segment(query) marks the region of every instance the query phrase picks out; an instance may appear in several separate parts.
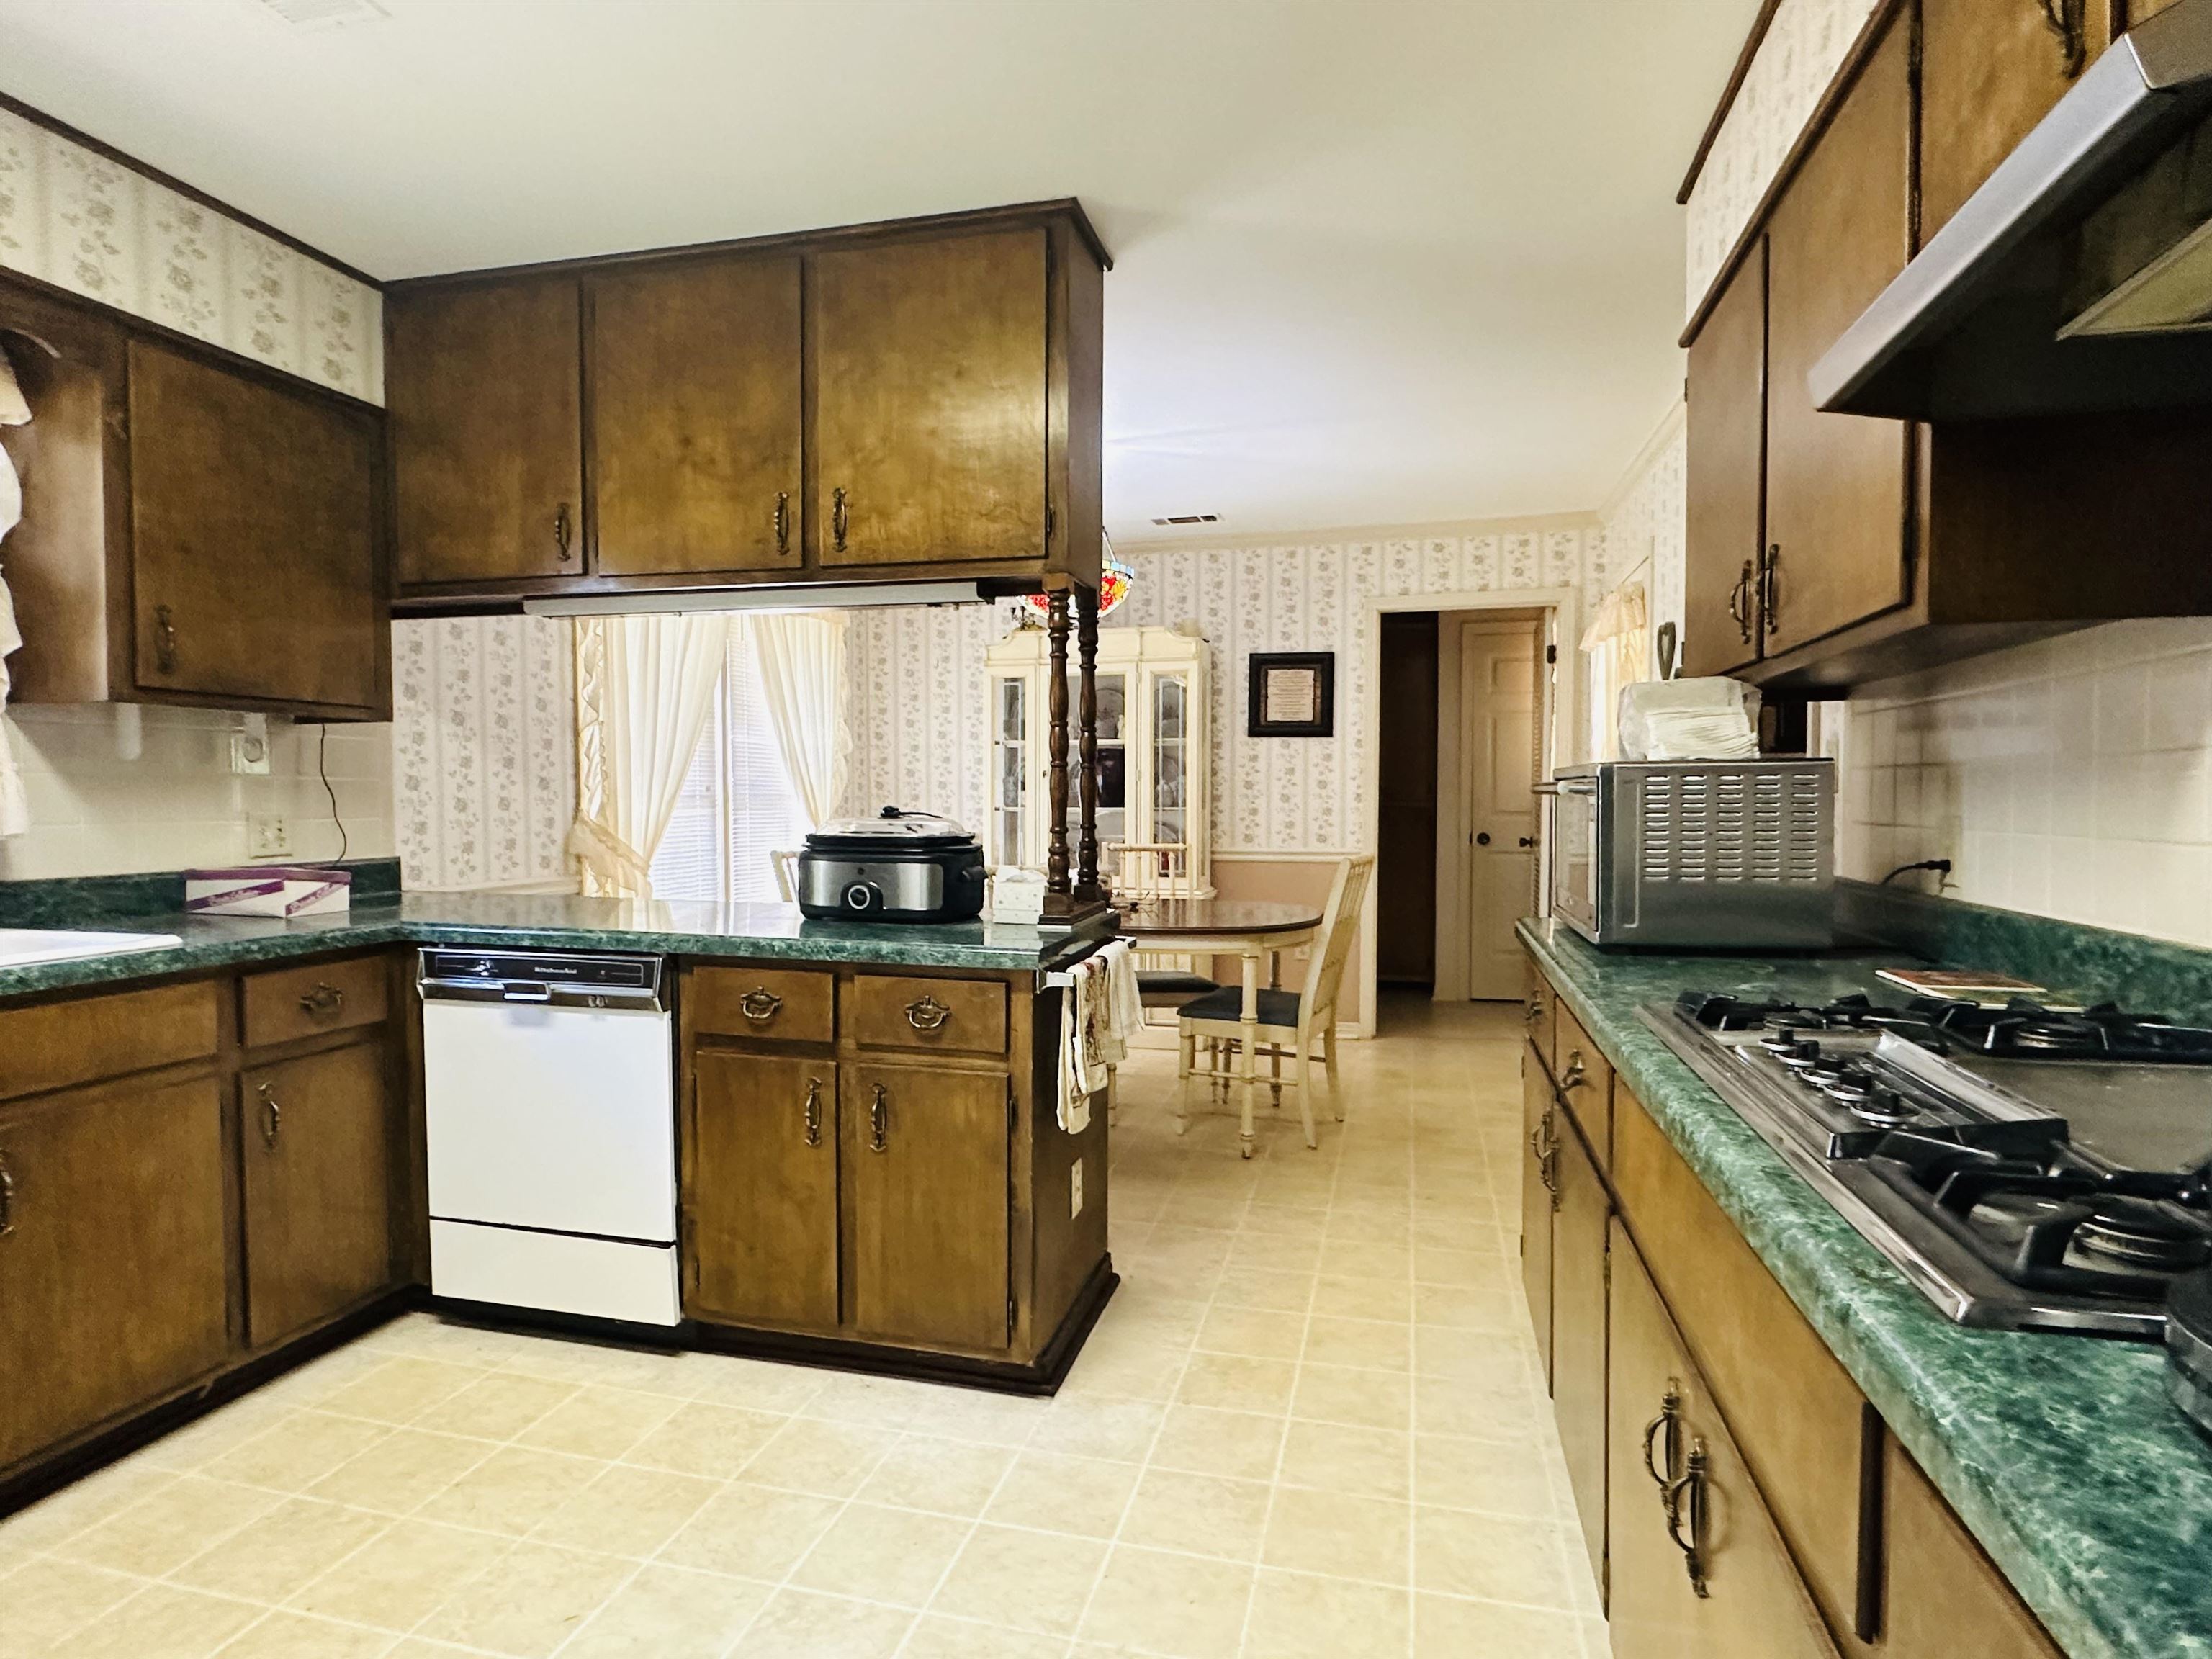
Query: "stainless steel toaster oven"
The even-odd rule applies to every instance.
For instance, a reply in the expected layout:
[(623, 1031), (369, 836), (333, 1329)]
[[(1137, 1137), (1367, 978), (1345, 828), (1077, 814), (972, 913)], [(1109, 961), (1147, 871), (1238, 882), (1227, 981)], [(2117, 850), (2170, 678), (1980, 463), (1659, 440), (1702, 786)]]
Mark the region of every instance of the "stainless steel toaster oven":
[(1553, 788), (1553, 911), (1600, 946), (1815, 950), (1833, 943), (1835, 770), (1826, 757), (1755, 761), (1607, 762), (1562, 769)]

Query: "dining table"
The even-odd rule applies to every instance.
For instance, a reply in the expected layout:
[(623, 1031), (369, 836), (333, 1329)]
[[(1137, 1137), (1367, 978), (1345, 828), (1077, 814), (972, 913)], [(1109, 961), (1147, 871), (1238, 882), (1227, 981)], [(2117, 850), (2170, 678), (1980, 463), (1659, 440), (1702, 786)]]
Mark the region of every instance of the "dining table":
[(1243, 1029), (1237, 1082), (1240, 1089), (1240, 1152), (1247, 1159), (1254, 1155), (1259, 999), (1263, 961), (1271, 964), (1267, 981), (1272, 988), (1279, 980), (1281, 953), (1310, 945), (1318, 938), (1323, 914), (1317, 903), (1176, 896), (1116, 903), (1117, 931), (1140, 954), (1237, 957), (1241, 963), (1241, 1020)]

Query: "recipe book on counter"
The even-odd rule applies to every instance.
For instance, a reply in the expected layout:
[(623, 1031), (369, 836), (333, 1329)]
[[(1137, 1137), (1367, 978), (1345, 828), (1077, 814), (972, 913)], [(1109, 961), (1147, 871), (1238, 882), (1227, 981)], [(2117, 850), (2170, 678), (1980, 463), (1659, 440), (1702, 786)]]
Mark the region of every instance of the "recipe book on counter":
[(1878, 969), (1876, 976), (1920, 995), (2000, 1008), (2015, 999), (2042, 1000), (2049, 988), (2039, 984), (1991, 972), (1966, 969), (1942, 968)]

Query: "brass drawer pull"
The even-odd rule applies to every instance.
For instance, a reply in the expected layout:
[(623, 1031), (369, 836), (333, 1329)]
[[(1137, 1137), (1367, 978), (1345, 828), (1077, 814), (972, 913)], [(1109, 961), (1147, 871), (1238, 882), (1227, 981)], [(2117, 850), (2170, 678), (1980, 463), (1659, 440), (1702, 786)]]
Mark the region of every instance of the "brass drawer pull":
[(282, 1126), (282, 1109), (275, 1096), (271, 1084), (264, 1082), (257, 1086), (263, 1109), (261, 1135), (266, 1148), (272, 1151), (277, 1146)]
[(564, 563), (572, 559), (571, 542), (572, 538), (570, 509), (569, 504), (563, 501), (557, 504), (552, 526), (558, 559)]
[(783, 1005), (783, 997), (763, 988), (757, 988), (740, 997), (738, 1004), (740, 1011), (747, 1019), (757, 1024), (764, 1024), (775, 1018)]
[(1581, 1050), (1577, 1048), (1570, 1051), (1567, 1066), (1561, 1072), (1558, 1085), (1562, 1093), (1586, 1085), (1587, 1073)]
[(1708, 1455), (1705, 1443), (1700, 1437), (1692, 1442), (1684, 1475), (1664, 1489), (1662, 1504), (1668, 1535), (1684, 1557), (1685, 1568), (1695, 1595), (1701, 1599), (1709, 1596), (1703, 1540), (1705, 1526)]
[(1539, 1023), (1542, 1017), (1542, 1006), (1538, 1000), (1532, 998), (1524, 1007), (1524, 1023), (1532, 1027)]
[(820, 1147), (823, 1140), (822, 1084), (819, 1079), (809, 1078), (804, 1111), (805, 1144), (810, 1147)]
[[(1659, 1413), (1645, 1427), (1643, 1445), (1643, 1461), (1648, 1473), (1662, 1492), (1676, 1480), (1675, 1467), (1680, 1447), (1680, 1410), (1681, 1401), (1679, 1381), (1670, 1378)], [(1664, 1435), (1665, 1470), (1662, 1474), (1657, 1461), (1657, 1448), (1662, 1431)]]
[(343, 1009), (345, 998), (342, 988), (319, 981), (313, 989), (299, 997), (299, 1006), (304, 1013), (317, 1017), (336, 1013)]
[(776, 550), (780, 556), (788, 552), (790, 521), (788, 507), (789, 498), (788, 492), (777, 492), (773, 518), (773, 527)]
[(2065, 76), (2069, 81), (2080, 76), (2086, 59), (2087, 51), (2081, 0), (2037, 0), (2045, 26), (2057, 44)]
[(173, 609), (168, 605), (155, 606), (154, 614), (157, 635), (155, 647), (157, 670), (165, 674), (176, 669), (178, 637), (174, 624)]
[(889, 1109), (885, 1085), (877, 1085), (873, 1088), (870, 1115), (870, 1151), (879, 1153), (887, 1151)]
[(15, 1231), (15, 1182), (4, 1150), (0, 1152), (0, 1237), (4, 1237)]
[(951, 1016), (952, 1010), (930, 995), (926, 995), (905, 1006), (905, 1013), (909, 1024), (917, 1031), (932, 1032), (943, 1029)]
[(1534, 1158), (1538, 1178), (1551, 1197), (1551, 1207), (1556, 1211), (1561, 1203), (1557, 1176), (1558, 1142), (1553, 1113), (1547, 1109), (1529, 1137), (1530, 1150)]
[(849, 524), (849, 508), (848, 491), (841, 486), (832, 491), (832, 537), (834, 551), (842, 553), (847, 550)]

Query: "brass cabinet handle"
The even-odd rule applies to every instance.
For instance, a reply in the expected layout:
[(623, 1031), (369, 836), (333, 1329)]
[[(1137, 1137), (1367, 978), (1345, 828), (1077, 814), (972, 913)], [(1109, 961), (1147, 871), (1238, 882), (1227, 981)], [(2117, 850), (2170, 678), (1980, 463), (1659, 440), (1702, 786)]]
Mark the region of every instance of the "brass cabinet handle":
[(263, 1109), (261, 1134), (265, 1147), (273, 1151), (277, 1146), (282, 1127), (282, 1109), (275, 1096), (271, 1084), (264, 1081), (257, 1086)]
[(2037, 0), (2045, 25), (2058, 44), (2066, 77), (2070, 80), (2079, 76), (2086, 61), (2086, 33), (2081, 15), (2081, 0)]
[(832, 537), (834, 550), (842, 553), (847, 550), (849, 523), (849, 511), (848, 492), (843, 487), (834, 489), (832, 495)]
[(1684, 1565), (1695, 1595), (1701, 1599), (1709, 1596), (1704, 1547), (1705, 1522), (1708, 1455), (1703, 1438), (1693, 1439), (1686, 1458), (1684, 1475), (1664, 1488), (1662, 1502), (1669, 1537), (1684, 1556)]
[(1530, 1150), (1535, 1162), (1538, 1178), (1551, 1197), (1552, 1208), (1556, 1211), (1559, 1206), (1560, 1197), (1556, 1172), (1558, 1146), (1553, 1113), (1547, 1109), (1529, 1136)]
[[(1662, 1401), (1660, 1413), (1645, 1427), (1643, 1443), (1644, 1466), (1662, 1493), (1676, 1480), (1675, 1466), (1679, 1450), (1680, 1395), (1679, 1381), (1670, 1378)], [(1662, 1474), (1656, 1459), (1657, 1443), (1663, 1431), (1666, 1468)]]
[(761, 987), (747, 993), (739, 999), (738, 1008), (747, 1019), (757, 1024), (765, 1024), (774, 1018), (782, 1006), (783, 998)]
[(1542, 1015), (1542, 1004), (1537, 1000), (1533, 998), (1524, 1006), (1524, 1023), (1533, 1027), (1540, 1021)]
[(5, 1151), (0, 1149), (0, 1237), (4, 1237), (15, 1231), (15, 1182)]
[(819, 1147), (823, 1142), (822, 1083), (819, 1079), (809, 1078), (804, 1111), (806, 1145), (810, 1147)]
[(1567, 1066), (1561, 1071), (1558, 1086), (1563, 1093), (1584, 1085), (1587, 1082), (1587, 1073), (1581, 1050), (1577, 1048), (1570, 1050)]
[(952, 1010), (927, 994), (906, 1006), (905, 1012), (908, 1021), (912, 1028), (921, 1032), (930, 1032), (943, 1029), (951, 1016)]
[(313, 1017), (335, 1013), (342, 1010), (344, 1003), (344, 994), (342, 988), (319, 981), (311, 991), (300, 996), (299, 1005), (302, 1012)]
[(1781, 549), (1778, 544), (1772, 544), (1766, 549), (1759, 583), (1759, 605), (1761, 629), (1770, 636), (1775, 630), (1778, 611), (1778, 563)]
[(777, 553), (781, 555), (788, 552), (790, 524), (788, 507), (789, 498), (788, 492), (777, 492), (773, 518), (773, 527)]
[(1752, 561), (1745, 560), (1737, 582), (1731, 590), (1728, 605), (1729, 615), (1738, 625), (1741, 641), (1749, 644), (1753, 637), (1751, 597), (1754, 577), (1754, 566)]
[(162, 672), (174, 672), (177, 660), (177, 632), (174, 626), (173, 608), (167, 605), (155, 606), (154, 614), (157, 635), (155, 647), (157, 670)]
[(887, 1150), (888, 1122), (888, 1102), (885, 1086), (880, 1084), (874, 1085), (870, 1112), (870, 1151), (880, 1153)]
[(568, 562), (573, 556), (571, 548), (572, 531), (569, 503), (563, 501), (557, 504), (553, 520), (553, 532), (559, 560)]

